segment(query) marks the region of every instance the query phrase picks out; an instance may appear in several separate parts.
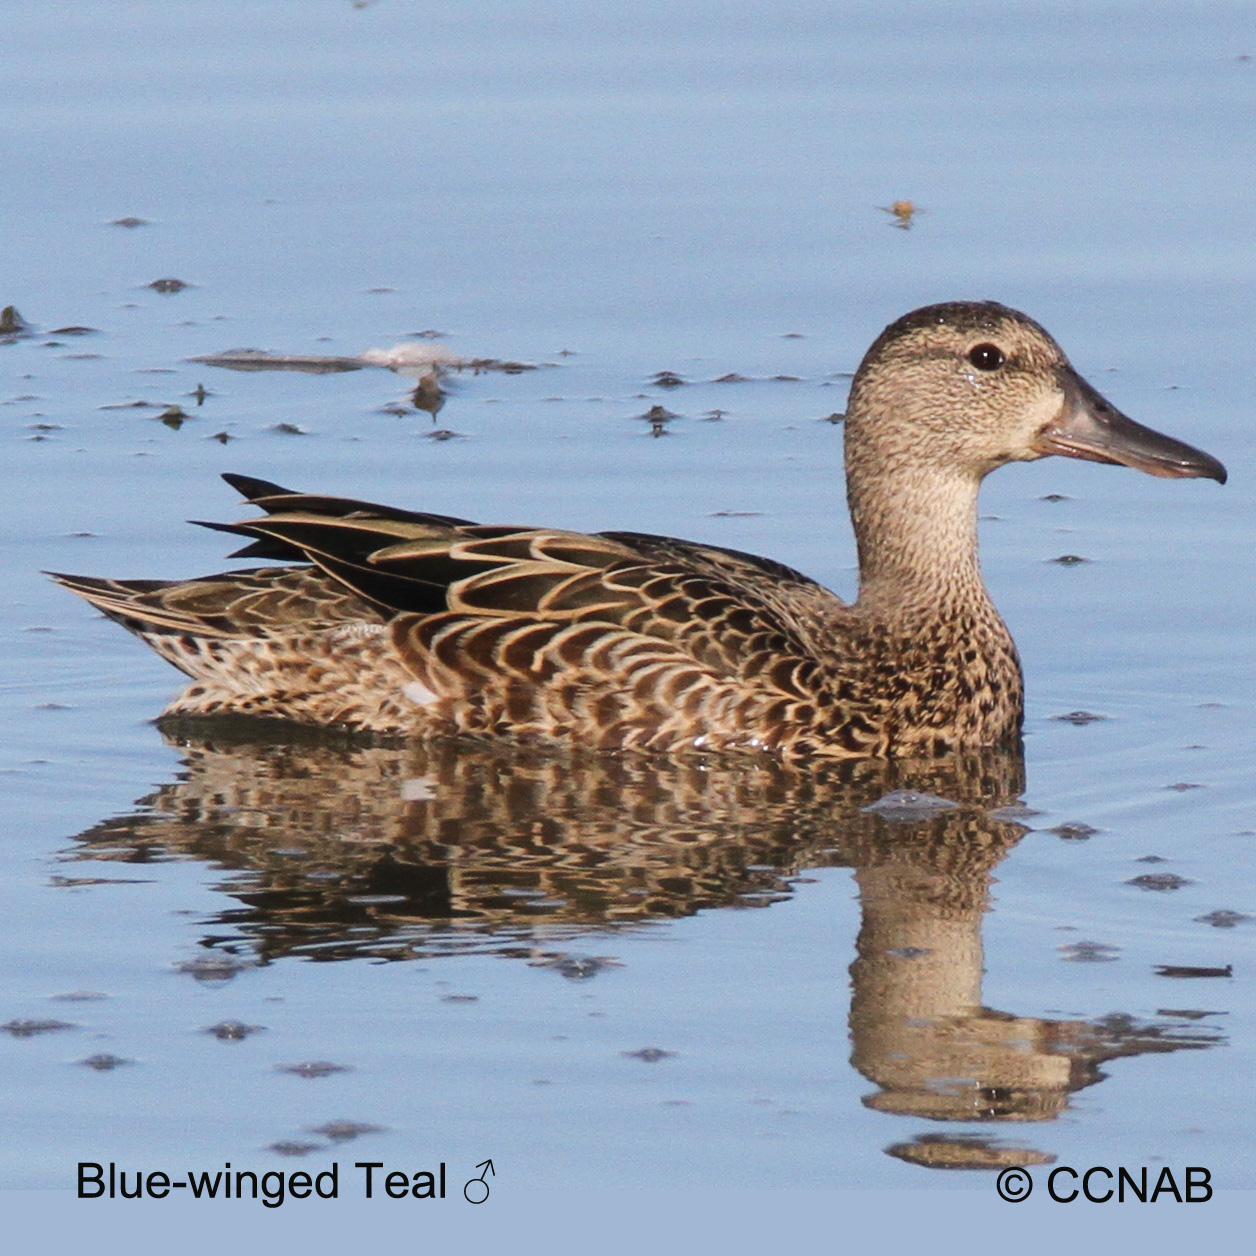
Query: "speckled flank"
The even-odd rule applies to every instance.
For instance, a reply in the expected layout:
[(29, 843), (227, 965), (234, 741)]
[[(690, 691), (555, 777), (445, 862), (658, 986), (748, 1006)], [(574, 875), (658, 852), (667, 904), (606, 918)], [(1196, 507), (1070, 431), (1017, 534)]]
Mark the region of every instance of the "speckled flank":
[[(956, 303), (917, 311), (887, 328), (868, 353), (852, 386), (845, 438), (848, 496), (860, 554), (860, 597), (853, 606), (780, 563), (720, 548), (637, 533), (578, 534), (548, 529), (487, 526), (348, 500), (294, 493), (264, 481), (227, 477), (266, 516), (217, 528), (253, 539), (239, 555), (304, 565), (260, 568), (176, 583), (56, 577), (145, 640), (194, 680), (169, 713), (244, 713), (414, 736), (447, 732), (573, 742), (602, 750), (765, 750), (789, 758), (935, 755), (1016, 741), (1022, 723), (1023, 691), (1017, 652), (982, 583), (977, 556), (976, 507), (980, 480), (997, 466), (1054, 452), (1137, 465), (1156, 474), (1225, 476), (1216, 461), (1127, 421), (1077, 379), (1053, 340), (1033, 321), (994, 303)], [(1087, 397), (1139, 435), (1137, 443), (1060, 447), (1077, 397)]]

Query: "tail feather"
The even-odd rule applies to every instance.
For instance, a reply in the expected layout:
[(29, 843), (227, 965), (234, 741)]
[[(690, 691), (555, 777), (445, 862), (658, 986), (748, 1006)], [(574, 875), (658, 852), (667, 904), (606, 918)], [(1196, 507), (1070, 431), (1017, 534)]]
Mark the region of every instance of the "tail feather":
[(225, 482), (240, 493), (246, 500), (253, 502), (259, 499), (289, 495), (291, 491), (275, 483), (258, 478), (232, 473), (223, 473), (222, 478)]
[(141, 579), (125, 581), (45, 571), (56, 583), (83, 598), (107, 616), (150, 642), (153, 635), (167, 633), (190, 633), (199, 637), (236, 635), (200, 616), (166, 605), (161, 597), (162, 591), (188, 582)]

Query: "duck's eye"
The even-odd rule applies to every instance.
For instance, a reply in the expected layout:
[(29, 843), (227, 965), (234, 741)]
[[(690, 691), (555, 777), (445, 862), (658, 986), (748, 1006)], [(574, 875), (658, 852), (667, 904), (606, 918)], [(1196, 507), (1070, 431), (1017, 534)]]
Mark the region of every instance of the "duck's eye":
[(1002, 366), (1005, 361), (1005, 355), (999, 347), (991, 343), (981, 343), (972, 348), (967, 355), (971, 364), (981, 371), (993, 371)]

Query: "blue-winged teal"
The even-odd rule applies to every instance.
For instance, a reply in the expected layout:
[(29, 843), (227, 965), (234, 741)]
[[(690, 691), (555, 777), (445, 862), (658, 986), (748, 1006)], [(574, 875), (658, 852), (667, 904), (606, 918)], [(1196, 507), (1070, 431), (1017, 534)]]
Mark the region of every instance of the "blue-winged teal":
[(792, 757), (919, 756), (1015, 741), (1022, 725), (1023, 688), (1016, 647), (984, 588), (978, 564), (977, 499), (982, 477), (1002, 464), (1055, 454), (1134, 467), (1164, 477), (1227, 477), (1217, 459), (1125, 418), (1075, 373), (1049, 334), (1026, 316), (995, 303), (949, 303), (916, 310), (886, 328), (866, 354), (851, 387), (845, 438), (847, 489), (860, 563), (859, 598), (849, 606), (809, 578), (779, 563), (719, 547), (626, 531), (585, 535), (550, 529), (476, 525), (464, 520), (294, 492), (249, 477), (224, 477), (266, 516), (218, 528), (254, 539), (235, 556), (287, 563), (178, 582), (106, 580), (59, 575), (57, 579), (142, 638), (194, 681), (167, 713), (236, 713), (414, 736), (451, 733), (562, 741), (594, 748), (666, 751), (754, 749)]

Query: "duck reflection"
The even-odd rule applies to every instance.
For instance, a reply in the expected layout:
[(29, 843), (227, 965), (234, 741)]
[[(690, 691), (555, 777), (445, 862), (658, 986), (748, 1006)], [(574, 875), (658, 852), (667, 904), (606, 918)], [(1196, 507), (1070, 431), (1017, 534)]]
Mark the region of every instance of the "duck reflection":
[[(262, 963), (293, 954), (326, 961), (364, 956), (402, 960), (478, 949), (554, 964), (574, 980), (592, 976), (601, 962), (564, 953), (563, 942), (594, 929), (610, 932), (716, 907), (766, 905), (790, 895), (792, 880), (806, 868), (853, 867), (862, 906), (850, 1017), (853, 1065), (879, 1088), (863, 1100), (873, 1110), (941, 1122), (1049, 1121), (1067, 1108), (1069, 1094), (1102, 1079), (1101, 1064), (1115, 1057), (1211, 1046), (1221, 1038), (1199, 1024), (1138, 1020), (1122, 1014), (1076, 1021), (1017, 1016), (982, 1006), (982, 924), (994, 867), (1028, 830), (1015, 817), (1024, 782), (1020, 754), (997, 752), (926, 762), (843, 761), (806, 773), (753, 759), (608, 757), (455, 741), (403, 746), (370, 744), (252, 724), (178, 720), (161, 731), (186, 756), (180, 777), (139, 802), (137, 810), (83, 832), (65, 858), (133, 862), (194, 857), (229, 873), (220, 886), (237, 905), (210, 918), (204, 946), (220, 954), (248, 952)], [(952, 1168), (1041, 1163), (1044, 1153), (973, 1135), (932, 1133), (886, 1150), (916, 1164)]]

